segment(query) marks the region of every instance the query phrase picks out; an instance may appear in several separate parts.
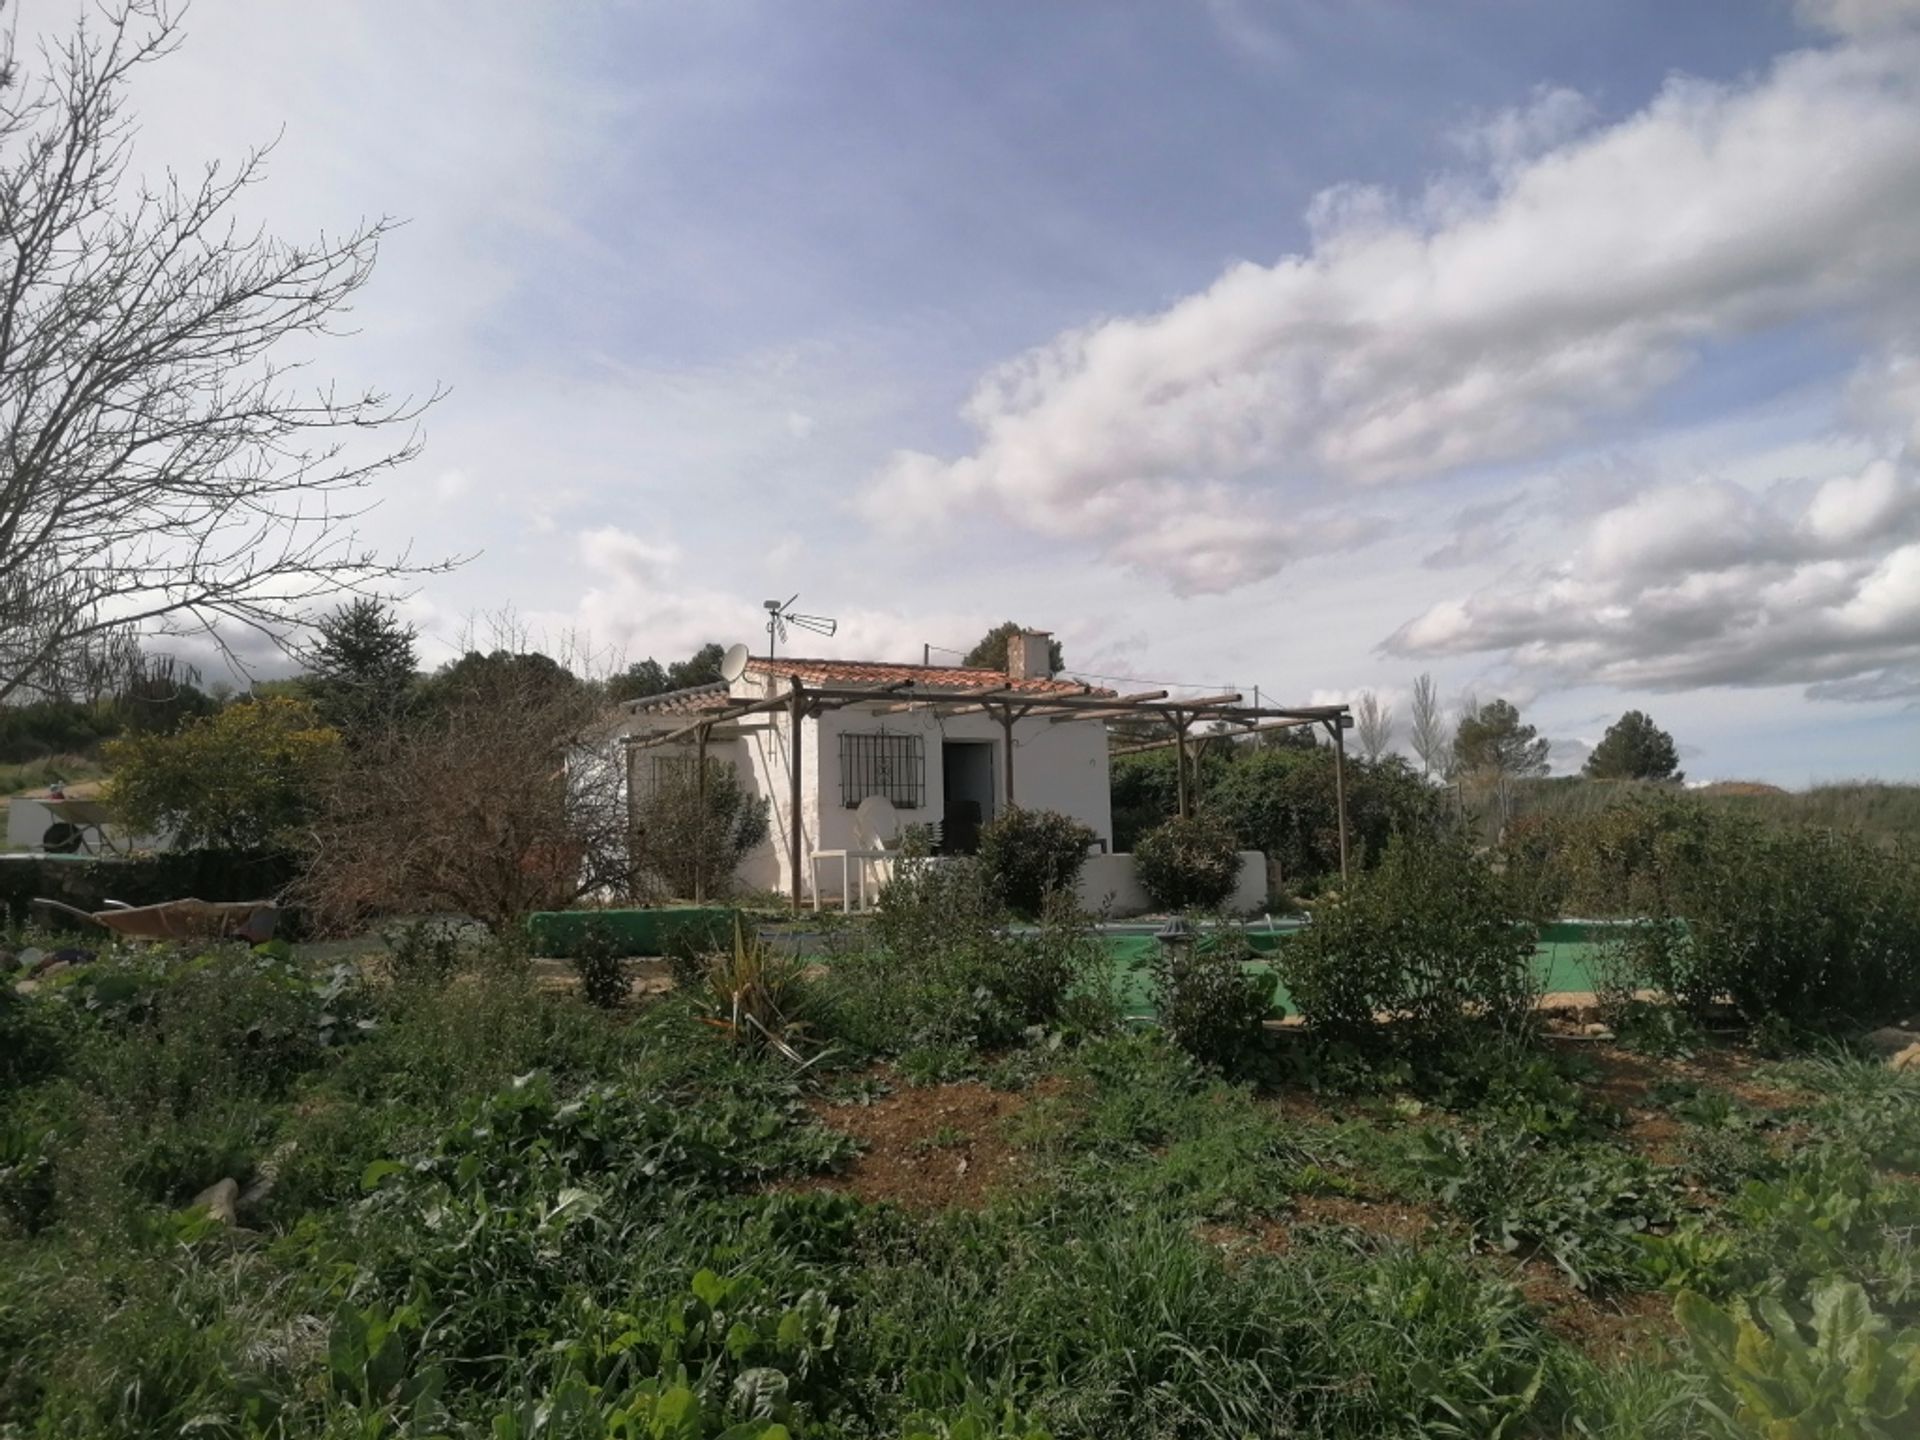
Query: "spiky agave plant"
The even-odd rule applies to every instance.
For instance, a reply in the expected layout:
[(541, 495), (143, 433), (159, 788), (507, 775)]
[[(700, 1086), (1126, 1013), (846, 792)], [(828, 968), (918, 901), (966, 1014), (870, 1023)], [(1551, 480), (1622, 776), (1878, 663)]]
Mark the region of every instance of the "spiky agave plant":
[(736, 914), (731, 948), (711, 955), (705, 973), (705, 988), (700, 997), (706, 1022), (728, 1032), (735, 1042), (752, 1048), (769, 1047), (797, 1064), (809, 1064), (792, 1043), (806, 1029), (807, 967), (797, 954), (780, 952), (755, 930), (747, 931)]

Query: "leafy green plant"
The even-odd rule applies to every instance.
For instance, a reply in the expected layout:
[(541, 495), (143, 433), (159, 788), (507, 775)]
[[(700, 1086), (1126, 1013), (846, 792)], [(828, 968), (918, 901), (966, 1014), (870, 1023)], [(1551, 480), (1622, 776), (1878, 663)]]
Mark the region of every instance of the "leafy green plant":
[(1645, 1162), (1611, 1146), (1588, 1143), (1544, 1144), (1539, 1137), (1507, 1126), (1489, 1126), (1473, 1132), (1429, 1128), (1418, 1133), (1412, 1164), (1436, 1198), (1465, 1215), (1482, 1241), (1508, 1253), (1538, 1251), (1550, 1258), (1581, 1288), (1621, 1284), (1639, 1274), (1637, 1237), (1672, 1220), (1675, 1203), (1671, 1179)]
[(1250, 954), (1242, 938), (1231, 932), (1219, 932), (1202, 940), (1198, 937), (1162, 946), (1150, 961), (1155, 1012), (1162, 1029), (1175, 1044), (1204, 1063), (1232, 1073), (1261, 1048), (1264, 1022), (1275, 1015), (1273, 974), (1250, 971), (1246, 963)]
[(609, 928), (596, 924), (583, 932), (569, 961), (579, 979), (581, 992), (587, 1002), (601, 1009), (618, 1008), (630, 994), (630, 985), (620, 945)]
[(1238, 842), (1231, 825), (1219, 815), (1204, 810), (1188, 816), (1170, 819), (1138, 839), (1134, 853), (1138, 879), (1152, 902), (1164, 911), (1215, 910), (1233, 896), (1239, 873)]
[(1811, 1339), (1784, 1305), (1773, 1299), (1723, 1309), (1691, 1291), (1680, 1294), (1675, 1310), (1709, 1386), (1712, 1411), (1731, 1434), (1767, 1436), (1771, 1440), (1882, 1440), (1920, 1430), (1920, 1328), (1895, 1332), (1884, 1317), (1876, 1314), (1859, 1284), (1831, 1279), (1810, 1292)]
[(136, 834), (171, 832), (181, 847), (247, 850), (283, 838), (311, 815), (328, 776), (339, 765), (340, 734), (325, 725), (309, 702), (282, 697), (266, 697), (230, 706), (171, 735), (137, 735), (110, 743), (107, 754), (113, 774), (103, 798)]
[(1376, 870), (1362, 874), (1340, 897), (1316, 907), (1311, 925), (1281, 950), (1275, 961), (1290, 995), (1313, 1028), (1329, 1038), (1359, 1043), (1395, 1038), (1423, 1053), (1458, 1040), (1472, 1026), (1513, 1033), (1526, 1023), (1538, 995), (1531, 929), (1514, 910), (1492, 871), (1458, 839), (1421, 843), (1395, 839)]
[(1050, 810), (1013, 807), (997, 816), (980, 831), (978, 860), (994, 893), (1013, 914), (1026, 918), (1039, 917), (1052, 894), (1071, 891), (1097, 838), (1090, 828), (1068, 816)]
[(971, 860), (904, 860), (883, 895), (872, 930), (839, 935), (821, 986), (826, 1006), (823, 1022), (837, 1037), (860, 1050), (898, 1054), (922, 1048), (943, 1054), (1003, 1048), (1043, 1031), (1095, 1032), (1116, 1023), (1117, 1005), (1106, 955), (1070, 896), (1057, 892), (1047, 900), (1038, 930), (1014, 934), (983, 870)]
[(769, 836), (770, 801), (753, 793), (740, 779), (732, 765), (709, 760), (704, 793), (694, 768), (666, 772), (651, 790), (635, 803), (633, 811), (633, 861), (636, 872), (667, 896), (692, 897), (699, 889), (709, 896), (729, 894), (740, 862)]

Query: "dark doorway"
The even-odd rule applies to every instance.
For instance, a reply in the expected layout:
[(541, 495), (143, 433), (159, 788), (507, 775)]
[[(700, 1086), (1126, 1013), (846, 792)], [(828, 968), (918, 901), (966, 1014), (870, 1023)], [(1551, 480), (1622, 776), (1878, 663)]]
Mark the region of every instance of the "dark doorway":
[(944, 741), (942, 747), (944, 816), (941, 853), (970, 855), (977, 851), (980, 828), (992, 818), (994, 805), (993, 743), (989, 741)]

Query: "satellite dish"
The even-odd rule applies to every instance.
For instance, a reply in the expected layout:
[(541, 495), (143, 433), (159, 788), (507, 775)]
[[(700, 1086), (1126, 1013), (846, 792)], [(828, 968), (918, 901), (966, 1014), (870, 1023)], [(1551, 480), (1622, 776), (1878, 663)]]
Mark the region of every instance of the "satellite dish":
[(730, 684), (739, 679), (744, 672), (750, 653), (748, 647), (744, 644), (736, 643), (727, 649), (720, 662), (720, 671), (722, 678)]

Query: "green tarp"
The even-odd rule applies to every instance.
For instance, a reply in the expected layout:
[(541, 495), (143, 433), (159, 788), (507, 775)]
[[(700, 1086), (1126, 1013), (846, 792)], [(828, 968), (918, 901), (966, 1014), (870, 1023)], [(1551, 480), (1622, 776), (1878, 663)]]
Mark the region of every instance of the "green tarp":
[(606, 937), (623, 956), (663, 956), (730, 946), (737, 910), (731, 907), (665, 906), (655, 908), (538, 912), (528, 917), (527, 927), (536, 955), (569, 959), (579, 954), (590, 937)]

